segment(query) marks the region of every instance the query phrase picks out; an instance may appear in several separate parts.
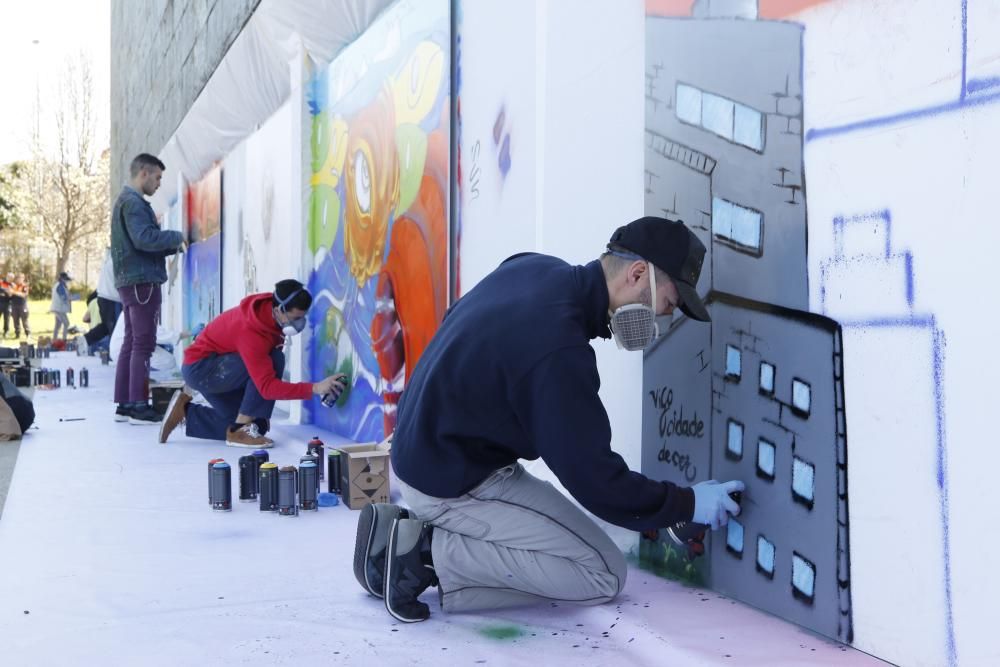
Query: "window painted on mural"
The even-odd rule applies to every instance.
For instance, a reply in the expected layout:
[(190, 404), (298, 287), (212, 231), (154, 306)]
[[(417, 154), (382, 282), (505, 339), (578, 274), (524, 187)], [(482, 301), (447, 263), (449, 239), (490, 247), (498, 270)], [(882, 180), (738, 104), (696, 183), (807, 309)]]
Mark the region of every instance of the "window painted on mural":
[(734, 142), (746, 146), (759, 152), (764, 148), (764, 116), (759, 112), (742, 104), (736, 103), (734, 117)]
[(680, 121), (700, 127), (730, 141), (759, 153), (763, 151), (765, 139), (765, 116), (762, 112), (724, 97), (679, 82), (676, 87), (676, 98), (675, 113)]
[(795, 377), (792, 383), (792, 406), (794, 411), (801, 416), (809, 416), (811, 408), (811, 388), (809, 384)]
[(761, 437), (758, 442), (757, 461), (757, 476), (768, 480), (773, 481), (775, 477), (775, 445), (771, 442)]
[(762, 536), (758, 536), (757, 545), (757, 553), (756, 564), (757, 570), (772, 579), (774, 575), (775, 545)]
[(744, 529), (743, 525), (734, 519), (730, 519), (727, 525), (726, 547), (728, 551), (738, 557), (742, 557), (744, 546)]
[(712, 226), (713, 234), (718, 238), (732, 243), (739, 249), (748, 251), (759, 255), (761, 251), (763, 216), (762, 212), (727, 201), (718, 197), (713, 197), (712, 206)]
[(733, 142), (734, 132), (734, 103), (724, 98), (708, 93), (702, 93), (702, 124), (704, 128)]
[(793, 552), (792, 565), (792, 588), (794, 597), (810, 604), (814, 601), (815, 578), (815, 568), (814, 564), (796, 552)]
[(737, 421), (730, 419), (728, 422), (728, 437), (726, 453), (727, 458), (735, 460), (742, 460), (743, 452), (743, 439), (744, 429), (743, 424)]
[(775, 366), (767, 362), (760, 362), (760, 369), (759, 388), (761, 393), (770, 395), (774, 395), (775, 377)]
[(701, 91), (694, 87), (678, 83), (677, 88), (676, 113), (679, 119), (684, 122), (696, 125), (701, 125), (701, 114), (702, 96)]
[(737, 347), (730, 345), (726, 345), (726, 379), (738, 381), (740, 379), (742, 371), (741, 364), (741, 352)]
[(793, 457), (792, 480), (792, 485), (793, 499), (798, 502), (812, 509), (814, 501), (815, 470), (813, 465), (796, 456)]

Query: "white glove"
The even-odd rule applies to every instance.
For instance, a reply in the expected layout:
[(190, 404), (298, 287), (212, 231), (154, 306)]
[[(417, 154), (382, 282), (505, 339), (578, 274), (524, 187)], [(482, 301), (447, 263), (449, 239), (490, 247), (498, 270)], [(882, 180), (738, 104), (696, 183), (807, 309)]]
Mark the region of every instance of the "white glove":
[(728, 523), (729, 515), (737, 516), (740, 512), (740, 505), (728, 495), (737, 491), (742, 492), (745, 488), (744, 483), (738, 480), (729, 481), (721, 484), (715, 480), (708, 480), (696, 484), (691, 487), (695, 495), (694, 512), (692, 521), (710, 526), (714, 531)]

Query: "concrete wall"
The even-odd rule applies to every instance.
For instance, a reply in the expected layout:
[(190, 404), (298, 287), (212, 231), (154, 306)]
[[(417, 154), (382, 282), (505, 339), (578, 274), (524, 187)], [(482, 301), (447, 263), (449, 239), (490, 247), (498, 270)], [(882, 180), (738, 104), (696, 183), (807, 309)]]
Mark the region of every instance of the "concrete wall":
[(176, 129), (238, 34), (261, 0), (161, 0), (137, 2), (125, 0), (111, 0), (111, 181), (113, 193), (126, 178), (129, 161), (138, 152), (158, 153)]

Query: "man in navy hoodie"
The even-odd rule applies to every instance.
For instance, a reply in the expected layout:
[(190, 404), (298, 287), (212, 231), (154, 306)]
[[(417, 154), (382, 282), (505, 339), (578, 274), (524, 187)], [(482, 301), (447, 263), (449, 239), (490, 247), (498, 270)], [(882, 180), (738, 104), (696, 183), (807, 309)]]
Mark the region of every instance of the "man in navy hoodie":
[(399, 404), (391, 457), (408, 510), (387, 503), (365, 507), (360, 517), (354, 561), (356, 578), (369, 593), (384, 598), (387, 611), (402, 622), (426, 620), (430, 608), (416, 598), (429, 586), (438, 586), (442, 608), (449, 612), (492, 609), (543, 601), (591, 605), (611, 601), (624, 587), (627, 569), (623, 554), (597, 524), (555, 488), (527, 473), (517, 460), (542, 458), (573, 497), (592, 513), (613, 524), (640, 531), (692, 520), (718, 529), (740, 510), (729, 494), (743, 489), (742, 482), (705, 481), (687, 488), (632, 472), (611, 446), (611, 425), (598, 393), (600, 380), (591, 339), (614, 337), (622, 349), (643, 350), (657, 335), (655, 318), (678, 309), (693, 320), (711, 319), (695, 289), (706, 248), (684, 224), (646, 216), (615, 231), (602, 258), (577, 267), (553, 257), (530, 253), (511, 256), (452, 307), (418, 363)]

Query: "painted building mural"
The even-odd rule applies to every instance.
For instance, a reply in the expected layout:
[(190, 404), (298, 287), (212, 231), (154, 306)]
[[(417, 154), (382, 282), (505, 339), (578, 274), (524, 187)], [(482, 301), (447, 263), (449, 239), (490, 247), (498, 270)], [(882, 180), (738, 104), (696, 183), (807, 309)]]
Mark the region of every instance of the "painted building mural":
[(363, 35), (311, 81), (308, 103), (312, 118), (312, 170), (308, 246), (314, 262), (308, 285), (316, 300), (308, 316), (312, 334), (308, 366), (314, 378), (345, 372), (350, 384), (334, 410), (324, 409), (315, 398), (309, 409), (314, 423), (358, 441), (379, 440), (394, 429), (396, 404), (410, 374), (442, 318), (448, 302), (450, 103), (450, 25), (449, 2), (403, 2), (393, 5)]
[(991, 2), (914, 0), (903, 19), (889, 4), (828, 0), (647, 1), (646, 211), (687, 220), (711, 249), (699, 290), (709, 301), (714, 323), (705, 327), (679, 318), (644, 362), (643, 472), (677, 482), (737, 478), (747, 482), (743, 516), (708, 538), (707, 557), (692, 559), (660, 542), (643, 541), (642, 555), (671, 575), (700, 583), (893, 662), (916, 665), (992, 664), (996, 660), (983, 607), (990, 549), (953, 547), (981, 542), (969, 514), (977, 503), (971, 489), (986, 481), (990, 467), (974, 463), (975, 419), (977, 327), (964, 318), (978, 312), (965, 269), (987, 259), (995, 243), (990, 188), (983, 179), (998, 148), (996, 105), (1000, 100), (1000, 48), (994, 38), (1000, 7)]
[(196, 332), (221, 312), (222, 260), (222, 166), (216, 166), (198, 181), (188, 186), (186, 199), (189, 246), (185, 255), (184, 329), (189, 332)]

